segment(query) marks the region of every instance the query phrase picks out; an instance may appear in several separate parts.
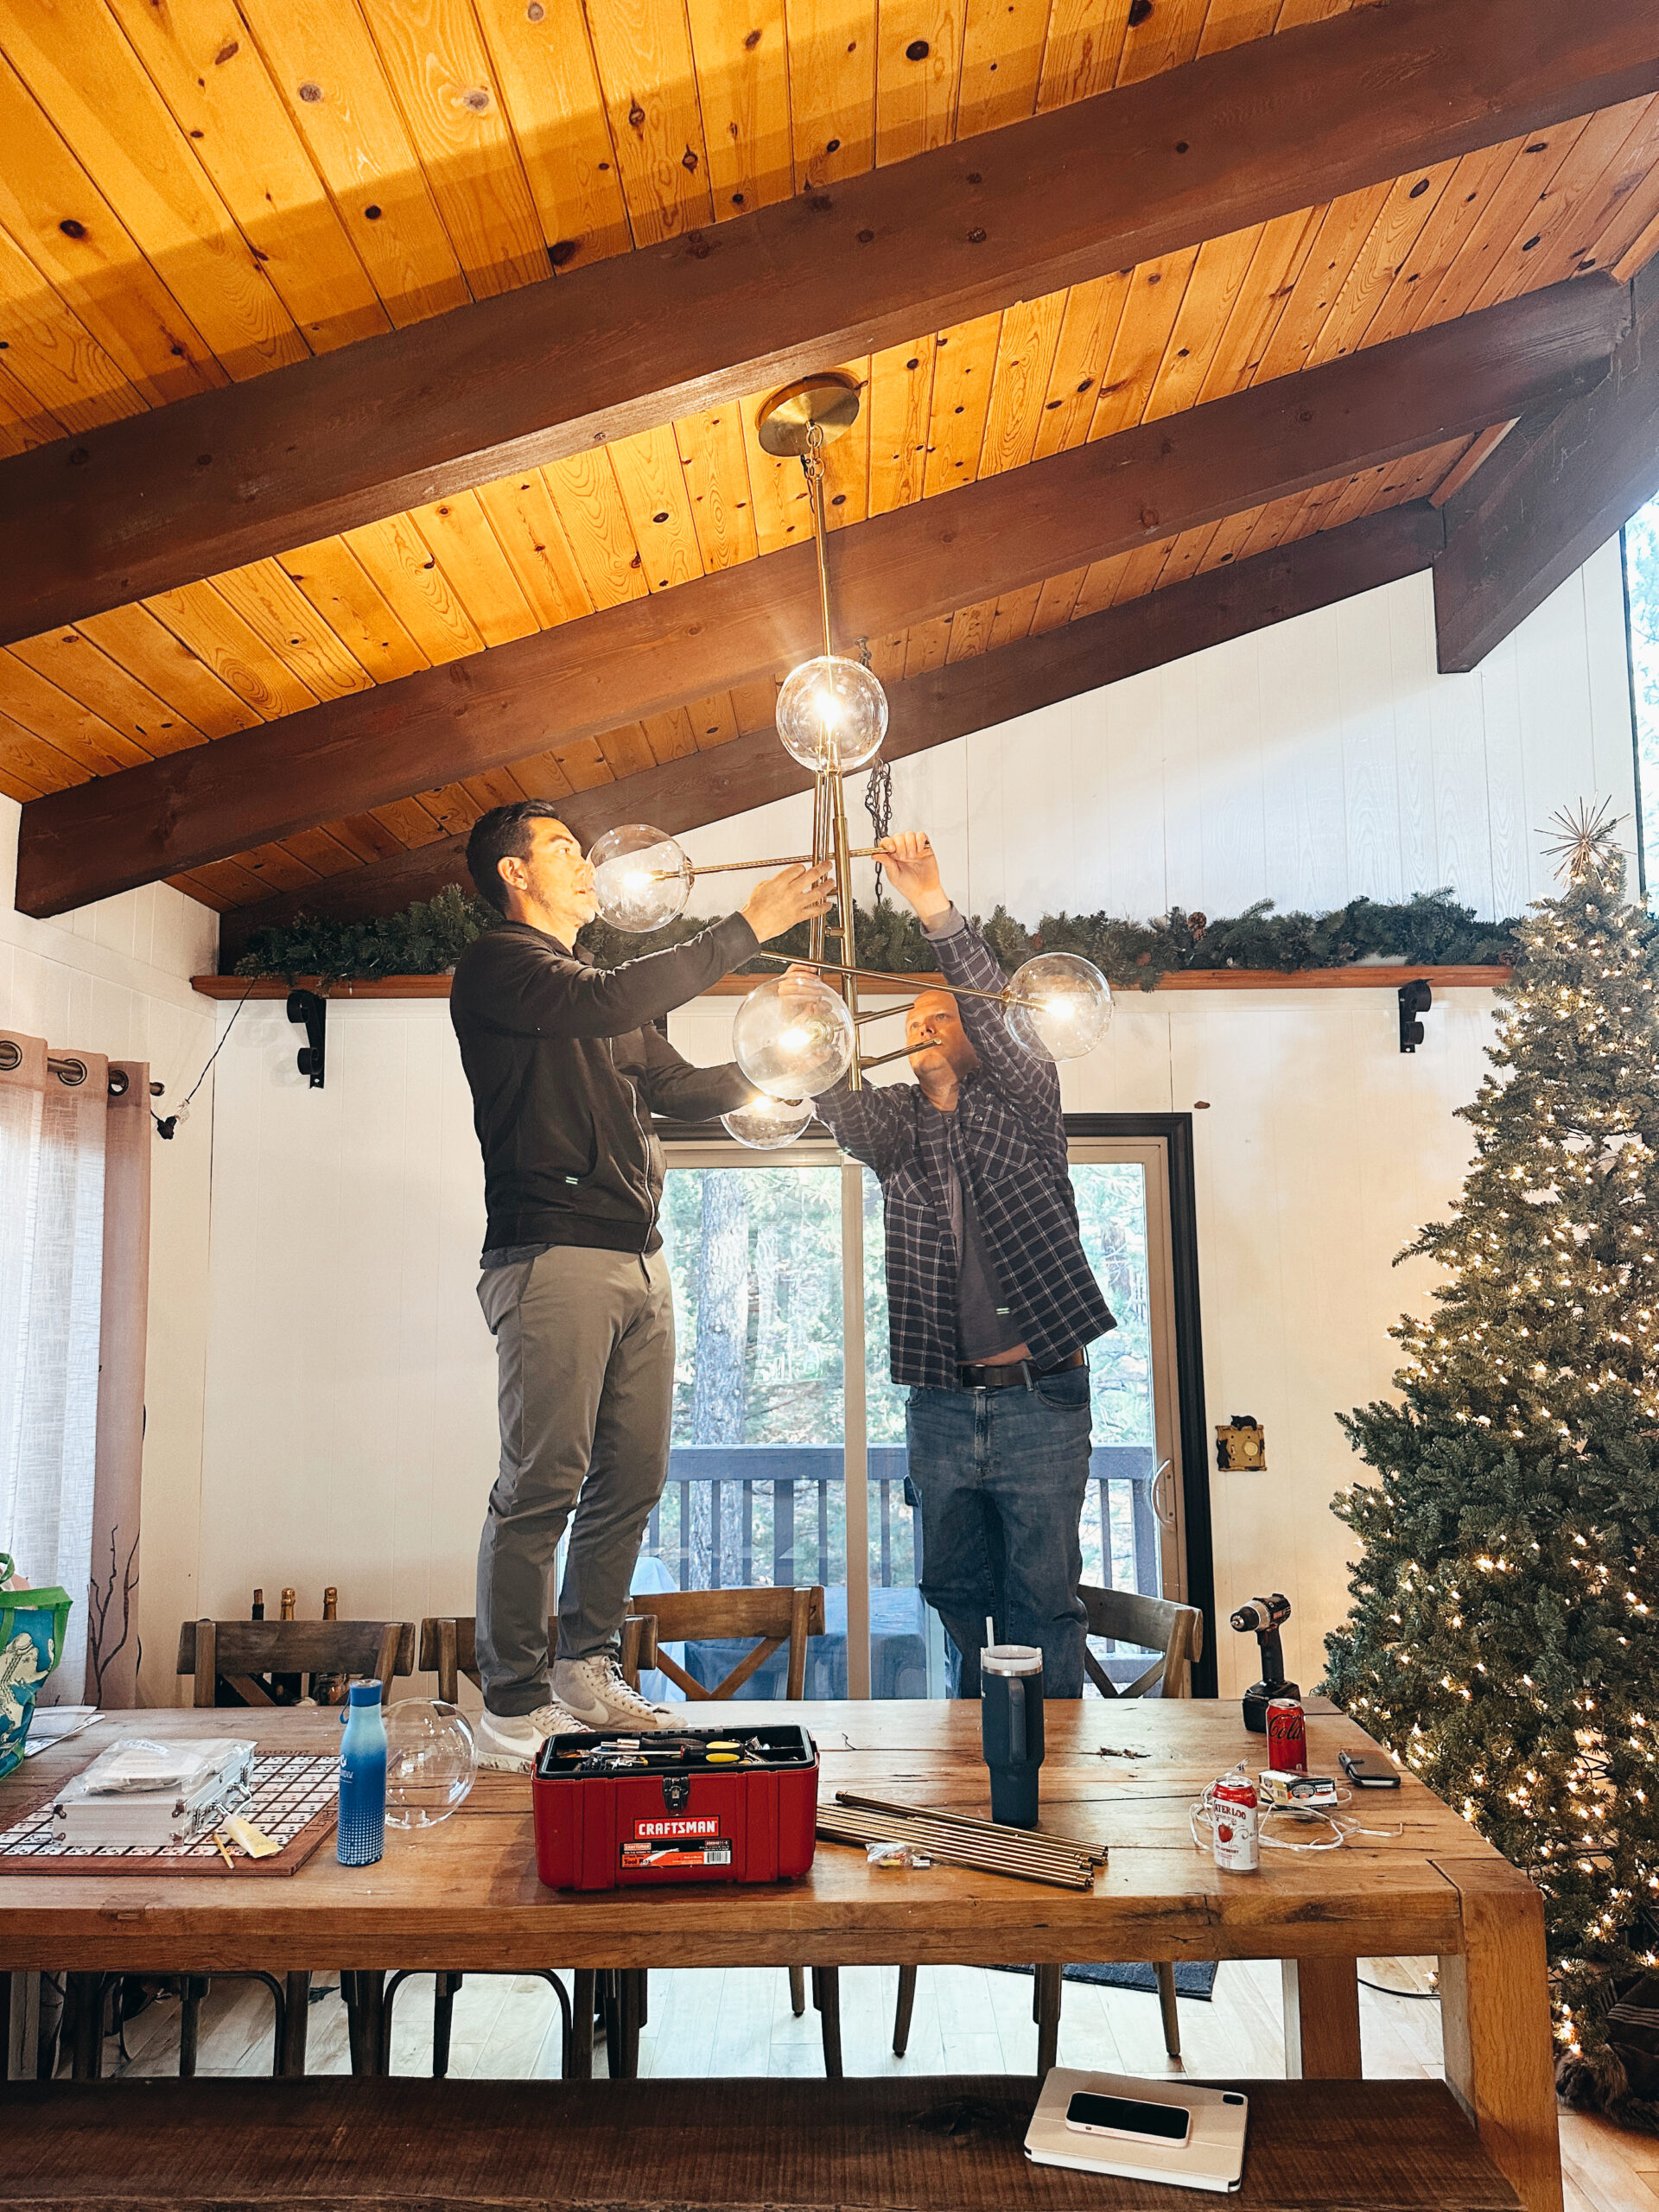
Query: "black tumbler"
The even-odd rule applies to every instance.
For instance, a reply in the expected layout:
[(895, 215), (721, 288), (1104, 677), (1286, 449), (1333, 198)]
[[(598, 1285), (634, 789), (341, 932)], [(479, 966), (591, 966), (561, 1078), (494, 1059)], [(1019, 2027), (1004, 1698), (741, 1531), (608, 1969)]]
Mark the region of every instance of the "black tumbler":
[(992, 1816), (996, 1821), (1030, 1829), (1036, 1827), (1039, 1817), (1039, 1771), (1045, 1754), (1043, 1662), (1039, 1648), (1001, 1643), (981, 1649), (982, 1754), (990, 1770)]

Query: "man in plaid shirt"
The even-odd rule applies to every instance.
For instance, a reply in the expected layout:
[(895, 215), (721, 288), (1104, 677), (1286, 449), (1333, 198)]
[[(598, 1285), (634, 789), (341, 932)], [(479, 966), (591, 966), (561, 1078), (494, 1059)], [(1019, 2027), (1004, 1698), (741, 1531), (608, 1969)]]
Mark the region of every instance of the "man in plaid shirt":
[[(1000, 1639), (1041, 1647), (1046, 1696), (1082, 1696), (1085, 1614), (1077, 1593), (1082, 1567), (1078, 1525), (1090, 1468), (1090, 1378), (1084, 1346), (1116, 1325), (1082, 1249), (1055, 1068), (1016, 1044), (995, 1002), (925, 990), (908, 1014), (906, 1038), (917, 1084), (830, 1092), (815, 1104), (844, 1149), (875, 1172), (884, 1190), (893, 1380), (911, 1386), (906, 1420), (909, 1473), (922, 1500), (923, 1593), (947, 1630), (950, 1694), (976, 1699), (986, 1617), (993, 1616)], [(942, 890), (937, 859), (925, 834), (904, 833), (878, 848), (890, 881), (916, 910), (949, 983), (1000, 993), (1007, 982), (995, 957)]]

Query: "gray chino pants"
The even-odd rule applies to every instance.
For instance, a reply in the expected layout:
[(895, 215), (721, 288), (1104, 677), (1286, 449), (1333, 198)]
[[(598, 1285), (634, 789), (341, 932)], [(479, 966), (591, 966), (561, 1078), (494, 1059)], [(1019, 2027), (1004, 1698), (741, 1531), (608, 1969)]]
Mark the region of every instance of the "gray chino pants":
[(477, 1580), (477, 1652), (487, 1709), (505, 1716), (524, 1716), (548, 1700), (549, 1579), (567, 1522), (572, 1530), (557, 1610), (559, 1656), (575, 1661), (615, 1649), (643, 1531), (665, 1484), (670, 1446), (675, 1341), (671, 1287), (666, 1257), (560, 1246), (528, 1261), (483, 1272), (477, 1294), (498, 1345), (500, 1459), (480, 1544)]

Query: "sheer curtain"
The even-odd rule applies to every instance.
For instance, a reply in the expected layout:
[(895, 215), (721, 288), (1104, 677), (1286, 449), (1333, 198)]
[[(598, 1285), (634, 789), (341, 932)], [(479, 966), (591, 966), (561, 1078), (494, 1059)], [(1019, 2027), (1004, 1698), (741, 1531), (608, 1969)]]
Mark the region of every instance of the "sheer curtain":
[(147, 1067), (79, 1050), (48, 1049), (45, 1040), (0, 1032), (0, 1542), (34, 1585), (60, 1584), (73, 1599), (61, 1662), (47, 1688), (46, 1701), (130, 1703), (137, 1643), (130, 1600), (137, 1573), (137, 1508), (147, 1268), (149, 1177)]

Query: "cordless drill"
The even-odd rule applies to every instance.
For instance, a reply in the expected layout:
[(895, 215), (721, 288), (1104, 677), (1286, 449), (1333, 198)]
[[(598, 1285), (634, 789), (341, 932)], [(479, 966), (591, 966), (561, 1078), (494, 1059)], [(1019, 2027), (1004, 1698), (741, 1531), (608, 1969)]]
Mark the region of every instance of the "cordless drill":
[(1291, 1615), (1290, 1601), (1281, 1592), (1252, 1599), (1230, 1614), (1230, 1624), (1235, 1631), (1256, 1633), (1262, 1653), (1262, 1678), (1247, 1690), (1242, 1704), (1246, 1728), (1253, 1733), (1267, 1733), (1267, 1707), (1271, 1699), (1282, 1697), (1300, 1698), (1300, 1686), (1286, 1679), (1280, 1630)]

